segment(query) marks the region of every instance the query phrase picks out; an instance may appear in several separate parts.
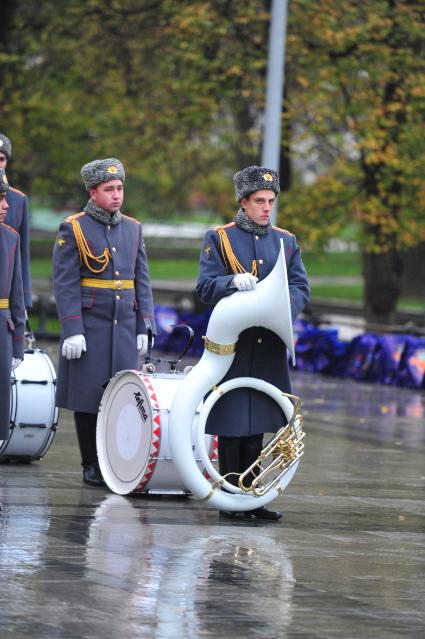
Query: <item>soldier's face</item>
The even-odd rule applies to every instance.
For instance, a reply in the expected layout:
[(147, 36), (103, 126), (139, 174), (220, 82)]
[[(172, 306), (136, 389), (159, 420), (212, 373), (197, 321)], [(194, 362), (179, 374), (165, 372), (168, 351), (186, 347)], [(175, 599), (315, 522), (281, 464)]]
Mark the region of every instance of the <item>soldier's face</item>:
[(118, 179), (114, 179), (106, 182), (104, 182), (89, 190), (90, 196), (97, 206), (112, 214), (119, 210), (122, 206), (124, 194), (124, 190), (122, 181)]
[(9, 206), (6, 200), (6, 194), (1, 192), (0, 197), (0, 224), (4, 222)]
[(7, 166), (7, 156), (2, 152), (0, 152), (0, 168), (4, 168), (3, 169)]
[(242, 199), (241, 201), (241, 205), (244, 209), (246, 214), (250, 217), (252, 221), (259, 225), (266, 225), (269, 221), (272, 210), (276, 197), (275, 192), (269, 189), (264, 189), (255, 192), (249, 196)]

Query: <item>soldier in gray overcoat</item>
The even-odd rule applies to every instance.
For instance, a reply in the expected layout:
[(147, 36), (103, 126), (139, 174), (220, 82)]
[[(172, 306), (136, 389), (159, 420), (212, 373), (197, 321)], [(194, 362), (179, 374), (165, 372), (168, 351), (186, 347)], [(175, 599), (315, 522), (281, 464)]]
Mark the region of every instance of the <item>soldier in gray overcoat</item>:
[(24, 352), (25, 310), (21, 270), (19, 239), (18, 233), (4, 223), (7, 213), (8, 205), (6, 199), (6, 194), (9, 188), (4, 170), (0, 168), (0, 442), (9, 438), (10, 430), (10, 404), (11, 372), (23, 360)]
[[(283, 239), (288, 277), (292, 322), (302, 310), (309, 298), (309, 286), (306, 272), (295, 236), (288, 231), (271, 225), (270, 216), (276, 198), (280, 190), (278, 173), (264, 167), (250, 166), (235, 174), (233, 178), (237, 199), (241, 206), (233, 222), (207, 232), (202, 246), (199, 275), (196, 287), (197, 295), (203, 303), (214, 305), (221, 299), (239, 290), (245, 291), (255, 289), (257, 282), (267, 277), (275, 265), (280, 249), (280, 240)], [(218, 435), (218, 455), (221, 476), (230, 473), (241, 473), (255, 461), (261, 451), (264, 432), (276, 432), (286, 421), (280, 407), (268, 396), (255, 390), (240, 388), (225, 394), (212, 408), (207, 421), (206, 433)], [(237, 342), (236, 355), (231, 367), (222, 382), (233, 378), (247, 376), (262, 379), (290, 394), (291, 390), (286, 346), (274, 332), (261, 327), (252, 327), (242, 332)], [(282, 515), (263, 507), (247, 514), (263, 519), (278, 520)], [(222, 512), (223, 517), (243, 518), (246, 513)]]
[(58, 374), (56, 405), (73, 411), (82, 461), (84, 483), (100, 486), (103, 482), (98, 464), (96, 450), (96, 422), (99, 405), (106, 383), (118, 370), (138, 368), (138, 357), (147, 350), (147, 329), (155, 335), (154, 310), (147, 258), (140, 221), (123, 214), (120, 210), (123, 200), (125, 174), (123, 165), (118, 159), (111, 158), (88, 163), (82, 167), (81, 174), (90, 198), (82, 212), (68, 217), (60, 226), (53, 252), (53, 274), (55, 298), (61, 326), (61, 351)]
[[(21, 264), (25, 303), (26, 309), (30, 308), (32, 304), (32, 297), (30, 267), (30, 239), (28, 198), (23, 192), (10, 186), (6, 195), (6, 199), (9, 207), (7, 213), (5, 223), (14, 229), (19, 233), (20, 237)], [(0, 132), (0, 167), (6, 169), (12, 154), (12, 147), (10, 139)]]

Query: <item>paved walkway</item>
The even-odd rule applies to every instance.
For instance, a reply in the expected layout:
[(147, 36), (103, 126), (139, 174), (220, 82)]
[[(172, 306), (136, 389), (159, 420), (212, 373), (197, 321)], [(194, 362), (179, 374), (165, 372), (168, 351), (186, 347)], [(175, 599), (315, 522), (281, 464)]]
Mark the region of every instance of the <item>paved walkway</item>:
[(281, 523), (268, 525), (254, 521), (241, 524), (219, 520), (217, 513), (193, 499), (137, 496), (121, 497), (101, 488), (83, 486), (70, 413), (63, 411), (52, 447), (42, 461), (29, 464), (0, 464), (0, 500), (4, 506), (0, 521), (0, 635), (2, 639), (34, 637), (41, 639), (138, 638), (307, 638), (416, 639), (425, 636), (425, 465), (425, 396), (417, 392), (297, 373), (294, 388), (303, 399), (306, 434), (306, 455), (292, 482), (274, 505), (286, 513)]

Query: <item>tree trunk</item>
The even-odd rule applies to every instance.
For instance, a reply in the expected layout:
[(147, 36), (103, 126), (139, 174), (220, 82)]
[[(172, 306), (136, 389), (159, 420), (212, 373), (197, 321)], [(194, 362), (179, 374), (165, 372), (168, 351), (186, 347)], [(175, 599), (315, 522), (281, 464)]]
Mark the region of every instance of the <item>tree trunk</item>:
[(287, 192), (291, 189), (292, 183), (291, 141), (292, 137), (291, 122), (287, 115), (288, 93), (288, 83), (284, 83), (284, 87), (282, 116), (282, 129), (281, 138), (280, 159), (279, 172), (281, 193)]
[(403, 293), (412, 296), (425, 298), (425, 242), (423, 242), (408, 250), (403, 251), (401, 255), (403, 262)]
[(402, 280), (403, 268), (402, 261), (398, 252), (394, 250), (384, 253), (371, 253), (363, 252), (364, 299), (366, 321), (370, 323), (385, 324), (392, 323), (398, 300), (402, 290)]

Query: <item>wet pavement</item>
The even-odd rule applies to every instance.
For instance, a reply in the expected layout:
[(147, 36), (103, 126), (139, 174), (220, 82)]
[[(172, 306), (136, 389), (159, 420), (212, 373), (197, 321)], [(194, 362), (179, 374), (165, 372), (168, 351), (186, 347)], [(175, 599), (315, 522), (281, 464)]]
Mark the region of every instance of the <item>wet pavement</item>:
[(0, 463), (0, 501), (3, 505), (0, 526), (0, 635), (2, 639), (34, 637), (43, 638), (222, 638), (420, 638), (425, 636), (425, 393), (299, 373), (293, 376), (295, 390), (303, 399), (306, 433), (304, 458), (288, 489), (272, 504), (285, 513), (282, 522), (267, 524), (254, 520), (241, 523), (218, 519), (217, 512), (188, 497), (118, 496), (102, 488), (83, 486), (70, 412), (61, 411), (57, 435), (43, 460), (25, 464)]

